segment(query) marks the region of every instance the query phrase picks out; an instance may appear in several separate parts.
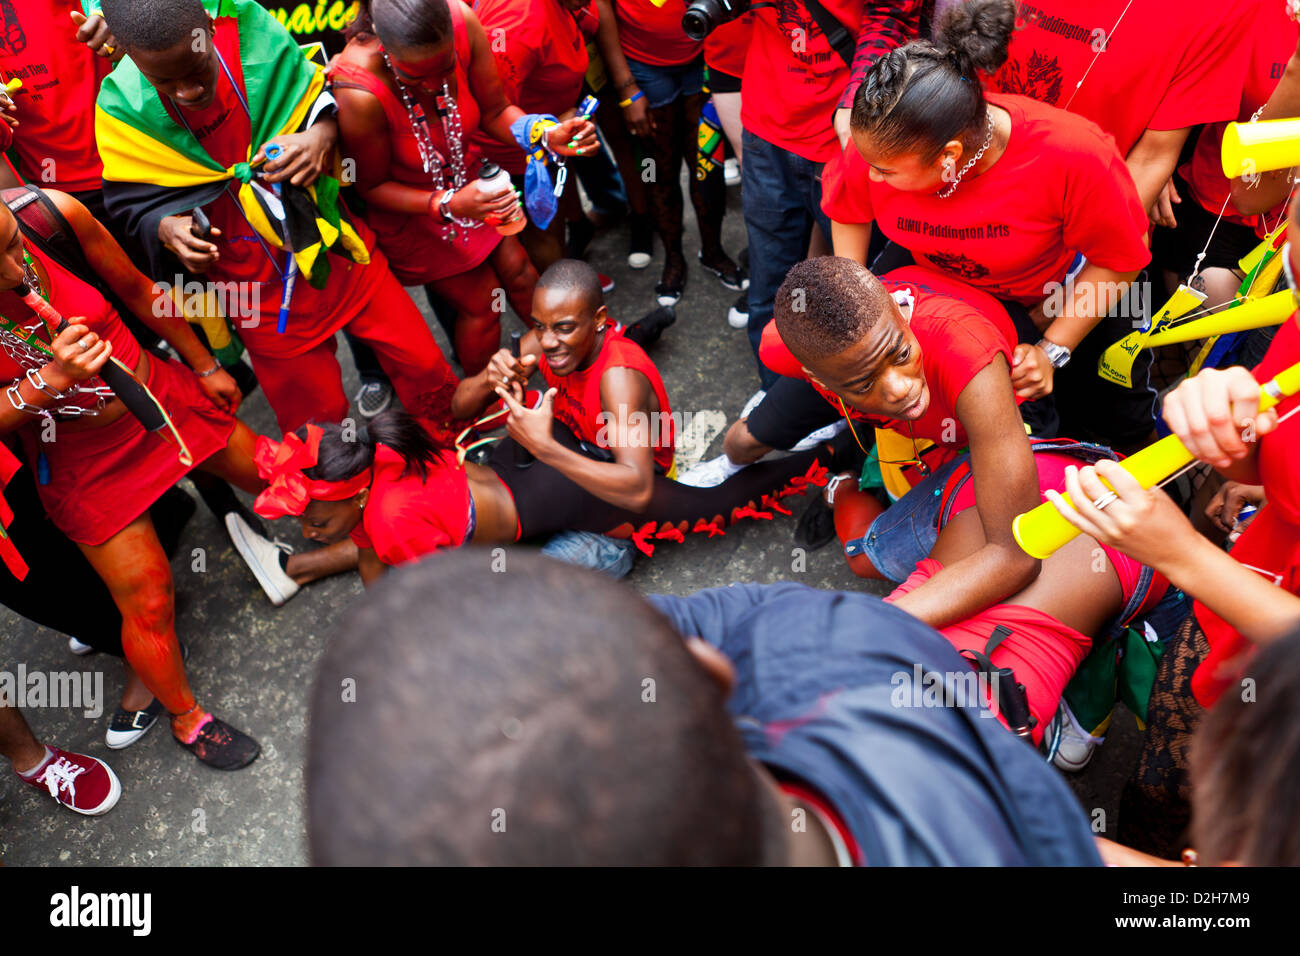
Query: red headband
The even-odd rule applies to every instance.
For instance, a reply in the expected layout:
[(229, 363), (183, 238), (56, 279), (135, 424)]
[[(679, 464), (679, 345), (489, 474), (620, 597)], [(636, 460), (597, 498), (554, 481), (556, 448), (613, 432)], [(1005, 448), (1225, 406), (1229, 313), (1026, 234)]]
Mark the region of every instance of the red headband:
[(253, 458), (261, 478), (268, 481), (268, 486), (256, 499), (254, 509), (257, 514), (269, 520), (288, 515), (301, 515), (312, 500), (337, 501), (352, 497), (370, 484), (373, 470), (367, 469), (352, 478), (338, 482), (308, 479), (303, 472), (317, 464), (323, 429), (314, 425), (306, 425), (307, 438), (305, 442), (292, 432), (280, 443), (263, 435), (258, 437)]

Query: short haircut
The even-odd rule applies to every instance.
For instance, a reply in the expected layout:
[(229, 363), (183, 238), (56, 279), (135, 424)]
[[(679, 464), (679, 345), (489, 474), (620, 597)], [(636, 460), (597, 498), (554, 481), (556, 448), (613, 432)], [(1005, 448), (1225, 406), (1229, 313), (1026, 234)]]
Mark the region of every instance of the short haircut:
[(589, 303), (593, 312), (605, 303), (599, 274), (588, 263), (574, 259), (562, 259), (555, 262), (541, 274), (536, 285), (536, 289), (558, 289), (567, 290), (580, 296), (583, 302)]
[(455, 0), (370, 0), (359, 10), (359, 16), (367, 16), (375, 34), (386, 44), (404, 49), (439, 45), (452, 35), (452, 25), (448, 3)]
[(207, 30), (209, 26), (209, 15), (200, 0), (101, 0), (105, 23), (120, 45), (127, 48), (151, 52), (168, 50), (182, 43), (193, 43), (195, 30)]
[(821, 256), (799, 262), (790, 271), (775, 295), (774, 306), (776, 326), (783, 342), (800, 361), (809, 362), (838, 354), (859, 341), (892, 305), (892, 297), (876, 277), (862, 265), (850, 259), (832, 256)]
[(1300, 803), (1300, 776), (1295, 769), (1300, 760), (1300, 629), (1258, 650), (1244, 672), (1253, 680), (1254, 694), (1248, 701), (1242, 685), (1230, 686), (1204, 717), (1194, 736), (1190, 757), (1193, 844), (1204, 866), (1235, 862), (1249, 866), (1300, 866), (1300, 829), (1295, 824), (1295, 812)]
[[(631, 588), (593, 572), (514, 550), (502, 556), (472, 547), (393, 570), (343, 617), (329, 642), (312, 696), (307, 781), (309, 836), (314, 863), (325, 865), (744, 865), (764, 862), (764, 846), (775, 847), (781, 817), (753, 771), (719, 689), (691, 655), (670, 623)], [(508, 561), (506, 573), (492, 573), (498, 560)]]

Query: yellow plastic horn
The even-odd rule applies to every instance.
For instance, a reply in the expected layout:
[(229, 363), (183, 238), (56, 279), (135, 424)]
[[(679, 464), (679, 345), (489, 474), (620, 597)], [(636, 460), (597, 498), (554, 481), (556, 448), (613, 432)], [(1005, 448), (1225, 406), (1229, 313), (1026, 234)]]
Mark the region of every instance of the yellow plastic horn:
[(1137, 354), (1148, 345), (1149, 340), (1173, 320), (1182, 317), (1205, 301), (1207, 294), (1184, 285), (1179, 286), (1164, 306), (1154, 317), (1148, 329), (1130, 333), (1107, 348), (1099, 360), (1098, 373), (1100, 377), (1126, 388), (1133, 388), (1132, 369)]
[(1228, 178), (1233, 179), (1256, 173), (1292, 167), (1300, 164), (1300, 119), (1280, 119), (1258, 122), (1234, 122), (1227, 125), (1223, 136), (1221, 158), (1223, 174)]
[(1146, 344), (1149, 348), (1173, 343), (1192, 341), (1207, 337), (1279, 325), (1297, 308), (1292, 294), (1289, 289), (1259, 299), (1246, 301), (1235, 307), (1186, 322), (1174, 327), (1163, 330), (1149, 337)]
[(22, 79), (18, 77), (14, 77), (5, 83), (3, 87), (6, 92), (11, 94), (21, 88), (24, 85)]
[[(1048, 501), (1029, 511), (1016, 516), (1013, 522), (1013, 534), (1020, 547), (1032, 557), (1045, 560), (1080, 533), (1056, 509), (1053, 503)], [(1169, 435), (1119, 463), (1145, 488), (1150, 488), (1191, 462), (1194, 457), (1176, 435)], [(1261, 388), (1259, 411), (1266, 411), (1286, 397), (1300, 392), (1300, 362), (1280, 373)], [(1069, 494), (1063, 494), (1064, 501), (1072, 503)]]

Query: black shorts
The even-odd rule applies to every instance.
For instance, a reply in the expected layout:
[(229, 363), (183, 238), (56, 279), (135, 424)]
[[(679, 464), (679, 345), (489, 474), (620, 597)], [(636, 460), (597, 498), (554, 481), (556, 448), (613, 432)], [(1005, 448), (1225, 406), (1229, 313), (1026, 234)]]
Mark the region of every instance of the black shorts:
[(1176, 173), (1172, 180), (1183, 202), (1173, 207), (1177, 228), (1156, 227), (1152, 243), (1153, 264), (1185, 279), (1196, 266), (1196, 261), (1213, 229), (1214, 235), (1200, 268), (1218, 267), (1240, 272), (1239, 260), (1253, 250), (1260, 242), (1253, 229), (1225, 219), (1220, 221), (1215, 229), (1216, 212), (1206, 210), (1191, 196), (1189, 186)]
[(768, 389), (764, 398), (751, 412), (746, 422), (750, 434), (761, 443), (775, 449), (788, 450), (812, 432), (833, 423), (843, 417), (842, 412), (834, 407), (805, 380), (782, 376)]

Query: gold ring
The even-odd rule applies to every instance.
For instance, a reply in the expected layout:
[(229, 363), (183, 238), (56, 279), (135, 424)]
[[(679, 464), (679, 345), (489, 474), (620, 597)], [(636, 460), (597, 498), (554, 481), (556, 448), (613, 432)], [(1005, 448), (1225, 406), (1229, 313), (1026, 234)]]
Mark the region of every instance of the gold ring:
[(101, 47), (107, 54), (111, 56), (115, 53), (115, 46), (106, 43)]

